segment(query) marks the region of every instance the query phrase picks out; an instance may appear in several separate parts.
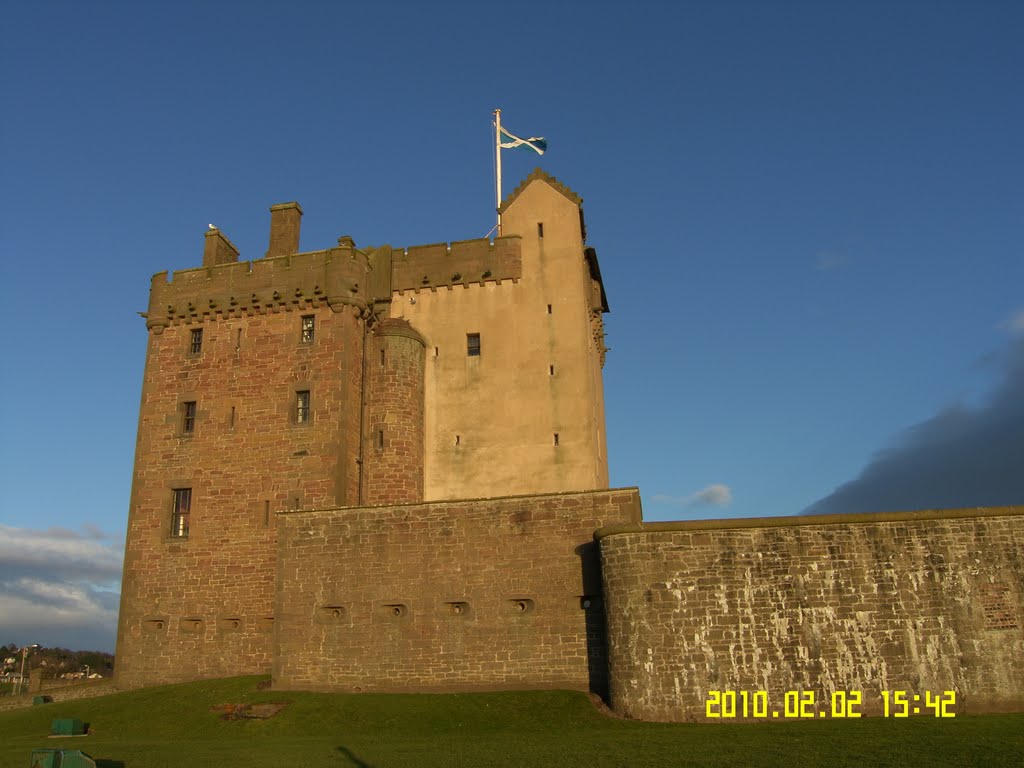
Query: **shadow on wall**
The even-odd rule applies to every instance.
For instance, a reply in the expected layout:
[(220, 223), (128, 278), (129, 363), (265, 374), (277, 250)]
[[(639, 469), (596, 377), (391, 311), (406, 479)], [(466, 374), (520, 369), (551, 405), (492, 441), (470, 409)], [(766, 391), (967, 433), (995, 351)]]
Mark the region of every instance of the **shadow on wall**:
[(590, 692), (598, 696), (607, 704), (609, 699), (607, 640), (599, 550), (596, 541), (575, 547), (575, 553), (579, 556), (584, 594), (580, 596), (580, 608), (584, 611), (585, 621), (585, 637), (588, 667), (588, 687)]

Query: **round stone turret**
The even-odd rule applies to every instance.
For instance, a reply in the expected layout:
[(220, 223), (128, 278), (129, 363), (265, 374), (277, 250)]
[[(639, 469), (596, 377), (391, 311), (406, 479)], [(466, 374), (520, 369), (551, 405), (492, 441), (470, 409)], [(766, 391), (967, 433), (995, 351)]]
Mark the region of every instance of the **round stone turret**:
[(424, 442), (424, 389), (425, 339), (404, 319), (391, 318), (378, 324), (368, 342), (366, 365), (367, 430), (364, 436), (365, 504), (372, 505), (419, 502), (423, 500)]

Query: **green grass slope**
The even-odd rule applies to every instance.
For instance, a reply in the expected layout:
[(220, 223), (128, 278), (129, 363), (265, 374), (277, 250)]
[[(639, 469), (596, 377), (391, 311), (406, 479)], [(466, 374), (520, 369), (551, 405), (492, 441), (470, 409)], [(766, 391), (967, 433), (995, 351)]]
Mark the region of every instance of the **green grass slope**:
[[(344, 766), (383, 768), (393, 766), (609, 766), (871, 766), (1024, 766), (1024, 714), (975, 716), (938, 720), (931, 718), (712, 724), (653, 724), (614, 719), (597, 712), (583, 693), (543, 692), (433, 695), (329, 694), (259, 690), (256, 685), (265, 678), (249, 677), (175, 685), (0, 713), (0, 768), (27, 768), (32, 748), (81, 748), (105, 768)], [(214, 705), (288, 701), (287, 707), (272, 719), (224, 721)], [(87, 737), (47, 739), (52, 718), (75, 717), (91, 724)]]

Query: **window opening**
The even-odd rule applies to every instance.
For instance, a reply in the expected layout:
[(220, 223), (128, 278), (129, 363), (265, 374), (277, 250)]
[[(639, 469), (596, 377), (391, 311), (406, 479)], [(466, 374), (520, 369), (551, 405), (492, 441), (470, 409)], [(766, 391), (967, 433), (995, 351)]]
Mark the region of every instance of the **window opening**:
[(241, 340), (242, 334), (242, 328), (238, 328), (236, 334), (236, 352), (240, 351)]
[(538, 221), (537, 227), (538, 233), (538, 237), (543, 239), (544, 235), (543, 223)]
[(382, 451), (384, 448), (384, 434), (383, 430), (378, 430), (376, 434), (376, 447), (378, 451)]
[(201, 353), (203, 336), (203, 329), (191, 329), (190, 348), (190, 354), (197, 355)]
[(547, 314), (551, 315), (552, 313), (552, 304), (547, 304)]
[(264, 526), (267, 527), (269, 526), (270, 516), (270, 501), (265, 499), (264, 508)]
[(173, 490), (173, 499), (171, 529), (171, 537), (187, 537), (189, 532), (191, 498), (192, 488), (183, 488)]
[(196, 413), (196, 401), (189, 401), (182, 403), (182, 433), (189, 435), (194, 433)]
[(552, 376), (554, 375), (555, 371), (554, 365), (550, 365), (549, 368), (549, 375)]
[(467, 334), (467, 356), (480, 356), (481, 352), (481, 341), (479, 333)]
[(380, 365), (383, 366), (385, 365), (385, 350), (381, 348), (380, 353)]
[(296, 408), (295, 417), (297, 423), (308, 423), (310, 420), (310, 391), (304, 390), (296, 392)]
[(314, 339), (315, 325), (315, 316), (311, 315), (301, 316), (301, 343), (312, 343)]
[(455, 440), (455, 444), (456, 446), (460, 445), (461, 441), (461, 436), (457, 434), (456, 433)]
[(231, 409), (230, 420), (230, 426), (233, 427), (235, 426), (236, 412), (236, 407), (232, 405)]
[(553, 438), (553, 442), (554, 446), (558, 446), (559, 444), (559, 433), (554, 433)]

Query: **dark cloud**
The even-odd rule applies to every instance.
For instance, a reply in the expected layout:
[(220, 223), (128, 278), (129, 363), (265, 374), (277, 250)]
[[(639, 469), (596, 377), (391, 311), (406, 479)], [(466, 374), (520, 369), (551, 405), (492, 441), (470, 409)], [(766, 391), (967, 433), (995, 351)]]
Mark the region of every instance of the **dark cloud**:
[(57, 527), (42, 531), (0, 525), (0, 625), (5, 635), (0, 642), (31, 643), (91, 650), (113, 650), (123, 551), (94, 526), (86, 526), (84, 534)]
[(892, 446), (880, 452), (857, 478), (838, 487), (834, 492), (809, 506), (801, 514), (841, 513), (1024, 504), (1024, 333), (1016, 333), (1001, 360), (1002, 378), (988, 402), (978, 407), (956, 405), (911, 428)]

